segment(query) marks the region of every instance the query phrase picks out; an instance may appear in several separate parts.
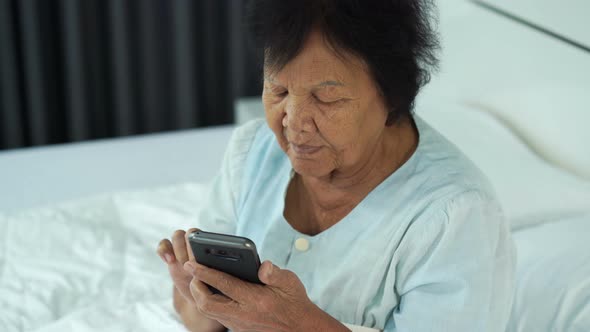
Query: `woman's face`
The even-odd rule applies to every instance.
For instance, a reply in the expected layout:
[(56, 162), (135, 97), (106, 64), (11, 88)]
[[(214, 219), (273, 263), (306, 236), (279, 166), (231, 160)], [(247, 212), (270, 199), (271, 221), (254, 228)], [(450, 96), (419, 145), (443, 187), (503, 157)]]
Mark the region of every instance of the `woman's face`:
[(361, 61), (350, 56), (345, 61), (326, 46), (321, 33), (314, 31), (310, 35), (299, 55), (278, 72), (265, 71), (263, 97), (267, 121), (282, 148), (288, 156), (295, 171), (300, 174), (319, 178), (336, 174), (350, 174), (361, 168), (382, 140), (387, 114), (382, 99), (372, 79)]

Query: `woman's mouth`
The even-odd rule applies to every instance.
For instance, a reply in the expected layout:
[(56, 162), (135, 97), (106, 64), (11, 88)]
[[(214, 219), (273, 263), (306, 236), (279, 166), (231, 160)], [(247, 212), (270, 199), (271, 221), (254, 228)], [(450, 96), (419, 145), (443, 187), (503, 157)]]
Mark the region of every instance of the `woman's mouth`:
[(320, 146), (300, 145), (294, 144), (295, 143), (290, 143), (291, 148), (298, 154), (301, 155), (310, 155), (315, 153), (319, 151), (322, 147)]

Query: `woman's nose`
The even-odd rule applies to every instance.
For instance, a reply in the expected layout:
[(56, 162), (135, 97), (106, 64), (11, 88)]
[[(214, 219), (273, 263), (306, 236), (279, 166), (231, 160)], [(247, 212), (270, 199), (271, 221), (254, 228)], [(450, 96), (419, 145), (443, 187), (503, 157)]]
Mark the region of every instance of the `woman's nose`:
[(308, 98), (301, 98), (293, 97), (288, 100), (285, 107), (285, 112), (282, 123), (284, 128), (297, 133), (314, 133), (316, 129), (313, 116), (312, 104)]

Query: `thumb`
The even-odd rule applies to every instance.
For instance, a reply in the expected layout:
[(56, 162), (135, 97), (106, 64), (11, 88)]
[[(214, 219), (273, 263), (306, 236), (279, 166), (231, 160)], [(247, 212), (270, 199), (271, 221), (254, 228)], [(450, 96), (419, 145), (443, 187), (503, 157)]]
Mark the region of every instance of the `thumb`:
[(292, 274), (290, 271), (281, 269), (277, 266), (273, 264), (269, 261), (264, 261), (261, 266), (258, 272), (258, 276), (260, 280), (266, 285), (273, 286), (279, 288), (283, 288), (287, 287), (292, 284), (291, 275)]

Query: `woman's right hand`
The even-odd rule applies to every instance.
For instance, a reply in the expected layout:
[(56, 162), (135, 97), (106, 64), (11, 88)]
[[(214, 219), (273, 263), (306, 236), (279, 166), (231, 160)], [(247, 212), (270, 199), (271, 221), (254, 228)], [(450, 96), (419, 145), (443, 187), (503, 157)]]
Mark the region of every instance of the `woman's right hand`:
[(171, 240), (167, 239), (161, 240), (158, 246), (158, 254), (167, 265), (171, 278), (175, 287), (183, 298), (188, 302), (194, 304), (194, 301), (190, 292), (190, 283), (192, 279), (191, 275), (185, 271), (183, 267), (186, 262), (190, 260), (195, 261), (192, 250), (187, 249), (191, 247), (188, 242), (188, 234), (198, 230), (193, 228), (188, 230), (188, 233), (182, 230), (178, 230), (173, 233)]
[(193, 278), (191, 274), (185, 271), (184, 264), (188, 261), (195, 261), (188, 239), (189, 234), (199, 229), (192, 228), (186, 232), (182, 230), (178, 230), (173, 233), (171, 240), (167, 239), (161, 240), (158, 246), (157, 253), (167, 265), (172, 280), (174, 285), (174, 306), (176, 310), (180, 315), (187, 328), (191, 331), (225, 331), (225, 327), (216, 321), (204, 317), (198, 310), (190, 290), (190, 284)]

